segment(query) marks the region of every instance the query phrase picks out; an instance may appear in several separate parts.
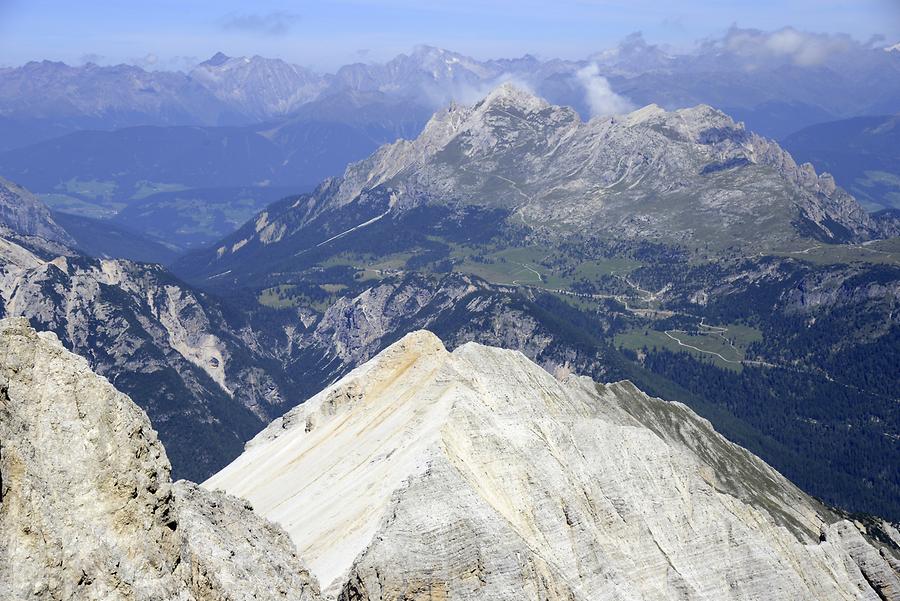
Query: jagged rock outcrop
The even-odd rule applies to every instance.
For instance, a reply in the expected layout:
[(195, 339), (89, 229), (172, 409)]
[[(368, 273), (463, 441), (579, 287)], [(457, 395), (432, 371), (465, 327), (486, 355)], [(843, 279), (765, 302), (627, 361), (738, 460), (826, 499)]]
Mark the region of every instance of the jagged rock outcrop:
[[(900, 296), (900, 268), (885, 265), (879, 270), (866, 269), (865, 266), (849, 265), (845, 266), (825, 268), (806, 276), (795, 285), (784, 292), (780, 301), (786, 311), (800, 311), (807, 312), (862, 304), (868, 302), (879, 302), (889, 306), (893, 305)], [(900, 321), (900, 316), (891, 316)]]
[(0, 319), (0, 599), (139, 599), (218, 600), (283, 599), (312, 601), (320, 597), (285, 532), (254, 514), (245, 501), (219, 493), (211, 493), (186, 482), (171, 483), (168, 458), (147, 417), (130, 399), (91, 371), (86, 360), (65, 350), (53, 333), (35, 333), (24, 319)]
[(258, 512), (284, 526), (328, 596), (348, 600), (443, 598), (454, 599), (897, 599), (898, 573), (891, 566), (894, 550), (880, 549), (753, 455), (724, 439), (685, 406), (647, 397), (627, 381), (606, 385), (573, 375), (560, 382), (519, 353), (469, 343), (449, 353), (435, 335), (421, 331), (409, 335), (272, 424), (249, 443), (243, 455), (203, 485), (249, 498)]
[(451, 273), (438, 278), (414, 274), (383, 280), (355, 295), (339, 298), (320, 315), (311, 315), (306, 323), (286, 325), (283, 335), (273, 335), (270, 345), (278, 350), (280, 360), (298, 374), (295, 380), (306, 385), (310, 395), (369, 359), (411, 330), (427, 329), (438, 332), (451, 348), (472, 341), (488, 345), (519, 350), (550, 372), (566, 363), (581, 373), (601, 377), (609, 366), (600, 352), (589, 352), (572, 344), (545, 322), (541, 309), (529, 299), (529, 291), (518, 291), (510, 287), (489, 285), (485, 281), (462, 274)]

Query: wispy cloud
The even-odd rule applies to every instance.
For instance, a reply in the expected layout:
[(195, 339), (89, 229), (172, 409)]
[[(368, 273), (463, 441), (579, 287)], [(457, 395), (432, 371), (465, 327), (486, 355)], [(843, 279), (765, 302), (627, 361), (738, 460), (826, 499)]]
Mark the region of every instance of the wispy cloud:
[(259, 35), (278, 36), (288, 33), (300, 18), (298, 14), (285, 11), (273, 11), (265, 14), (245, 13), (231, 13), (222, 20), (222, 28), (227, 31), (247, 32)]
[(627, 113), (635, 108), (631, 101), (613, 91), (607, 79), (599, 74), (599, 66), (595, 63), (591, 63), (576, 72), (576, 77), (584, 88), (587, 102), (593, 116), (602, 116)]
[(474, 84), (469, 82), (459, 81), (451, 83), (447, 90), (427, 90), (426, 92), (432, 105), (436, 107), (444, 106), (450, 100), (466, 105), (473, 105), (484, 98), (492, 91), (501, 85), (508, 83), (532, 94), (537, 94), (532, 85), (527, 81), (510, 73), (502, 73), (497, 77)]
[[(199, 63), (199, 59), (194, 56), (181, 56), (161, 57), (153, 52), (149, 52), (142, 56), (129, 58), (127, 62), (148, 71), (188, 71)], [(110, 62), (104, 58), (102, 62), (107, 63)]]
[(728, 51), (747, 59), (761, 62), (771, 60), (786, 60), (798, 66), (813, 66), (821, 64), (834, 54), (846, 51), (856, 44), (849, 36), (838, 34), (824, 34), (803, 32), (790, 27), (771, 32), (732, 27), (721, 42)]

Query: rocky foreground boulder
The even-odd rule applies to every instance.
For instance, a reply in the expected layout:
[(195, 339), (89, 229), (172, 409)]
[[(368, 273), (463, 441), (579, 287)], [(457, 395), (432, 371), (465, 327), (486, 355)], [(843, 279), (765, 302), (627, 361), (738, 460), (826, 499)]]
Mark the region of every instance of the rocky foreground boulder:
[(560, 382), (520, 353), (468, 343), (449, 353), (435, 335), (422, 331), (409, 335), (272, 424), (249, 443), (243, 455), (203, 485), (250, 499), (258, 512), (284, 526), (328, 598), (351, 600), (417, 599), (652, 600), (900, 600), (896, 546), (874, 543), (855, 525), (806, 495), (760, 459), (723, 438), (686, 406), (648, 397), (627, 381), (606, 385), (571, 375)]
[(283, 530), (255, 514), (247, 502), (228, 495), (206, 491), (187, 481), (172, 483), (168, 458), (145, 413), (101, 376), (92, 373), (86, 360), (65, 350), (53, 333), (35, 333), (24, 319), (0, 319), (0, 599), (52, 599), (217, 600), (284, 599), (310, 601), (320, 598), (317, 586), (296, 554), (294, 546)]

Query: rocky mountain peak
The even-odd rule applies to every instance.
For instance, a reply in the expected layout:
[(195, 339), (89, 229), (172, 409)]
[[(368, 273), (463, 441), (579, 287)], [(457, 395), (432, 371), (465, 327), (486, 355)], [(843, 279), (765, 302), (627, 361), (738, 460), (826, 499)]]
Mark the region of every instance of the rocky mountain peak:
[(481, 101), (475, 104), (474, 109), (475, 113), (488, 111), (494, 109), (514, 109), (524, 113), (536, 112), (551, 107), (550, 103), (524, 87), (511, 82), (505, 82), (495, 88)]
[(229, 104), (236, 104), (249, 113), (261, 118), (273, 115), (283, 115), (295, 110), (318, 96), (327, 85), (325, 78), (302, 67), (290, 64), (280, 59), (271, 59), (258, 56), (246, 57), (229, 57), (220, 52), (210, 59), (198, 65), (190, 71), (189, 77), (204, 87), (218, 99)]
[(442, 48), (426, 45), (417, 45), (409, 55), (409, 58), (416, 62), (423, 67), (432, 67), (440, 65), (450, 65), (462, 63), (471, 60), (457, 53)]
[(248, 256), (259, 245), (268, 246), (302, 230), (308, 223), (352, 206), (367, 215), (334, 234), (381, 216), (424, 205), (480, 208), (505, 212), (508, 220), (555, 239), (575, 231), (627, 240), (651, 239), (670, 244), (723, 250), (735, 246), (769, 250), (812, 239), (834, 242), (860, 241), (883, 236), (886, 230), (828, 175), (819, 176), (811, 166), (799, 166), (777, 143), (750, 132), (739, 122), (707, 104), (669, 112), (652, 104), (626, 115), (582, 121), (573, 109), (552, 104), (507, 81), (473, 106), (453, 104), (435, 113), (418, 138), (386, 144), (368, 158), (349, 166), (342, 177), (327, 180), (313, 193), (277, 216), (266, 214), (266, 232), (278, 232), (277, 237), (247, 227), (206, 261), (219, 267), (238, 253)]
[(668, 67), (673, 61), (675, 57), (667, 53), (658, 46), (648, 43), (640, 32), (634, 32), (622, 40), (618, 46), (590, 55), (589, 60), (603, 66), (605, 71), (610, 73), (631, 76), (637, 73), (652, 71)]
[(738, 123), (725, 113), (708, 105), (702, 104), (672, 111), (668, 111), (655, 104), (651, 104), (615, 119), (624, 126), (629, 127), (660, 128), (667, 133), (674, 134), (686, 141), (702, 144), (712, 144), (723, 141), (728, 138), (738, 141), (747, 141), (749, 134), (742, 123)]
[(446, 81), (453, 81), (458, 79), (475, 81), (492, 76), (494, 72), (483, 63), (465, 55), (437, 47), (425, 45), (417, 45), (409, 55), (402, 54), (389, 62), (385, 65), (385, 70), (388, 77), (387, 81), (380, 82), (387, 88), (406, 85), (410, 83), (396, 79), (398, 75), (404, 74), (412, 76), (424, 76), (432, 83)]
[(647, 122), (653, 119), (659, 119), (664, 117), (666, 113), (665, 109), (654, 103), (651, 103), (632, 112), (624, 116), (624, 122), (632, 126)]
[(229, 56), (220, 51), (219, 51), (209, 59), (200, 64), (212, 67), (220, 67), (232, 59)]
[(900, 581), (885, 557), (848, 522), (842, 522), (752, 454), (726, 441), (685, 406), (647, 397), (628, 382), (601, 384), (573, 375), (559, 381), (518, 352), (467, 343), (450, 352), (429, 332), (410, 334), (272, 424), (249, 444), (244, 454), (203, 485), (249, 498), (257, 511), (284, 526), (322, 585), (326, 597), (367, 600), (411, 597), (416, 590), (451, 598), (507, 598), (523, 594), (544, 599), (703, 599), (890, 598), (898, 593)]

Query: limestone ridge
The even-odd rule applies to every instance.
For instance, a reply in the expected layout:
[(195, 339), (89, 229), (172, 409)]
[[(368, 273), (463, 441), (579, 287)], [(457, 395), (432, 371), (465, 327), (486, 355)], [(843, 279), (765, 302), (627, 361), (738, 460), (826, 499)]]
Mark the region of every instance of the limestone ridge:
[[(417, 140), (386, 146), (370, 159), (348, 169), (335, 202), (348, 202), (365, 190), (391, 183), (410, 195), (457, 195), (471, 202), (478, 188), (492, 188), (500, 181), (508, 182), (498, 190), (499, 201), (534, 218), (572, 221), (602, 217), (617, 192), (637, 214), (645, 210), (642, 204), (652, 197), (664, 197), (693, 187), (698, 200), (726, 216), (735, 209), (726, 193), (730, 187), (740, 190), (749, 198), (760, 193), (743, 182), (711, 182), (716, 190), (710, 191), (710, 179), (717, 173), (755, 165), (766, 168), (764, 177), (788, 189), (783, 201), (822, 229), (822, 234), (834, 238), (843, 233), (834, 226), (850, 229), (855, 236), (868, 236), (877, 230), (863, 209), (826, 174), (818, 176), (810, 164), (798, 165), (776, 143), (748, 131), (725, 114), (706, 105), (668, 112), (653, 104), (626, 115), (582, 122), (575, 110), (552, 105), (526, 91), (505, 83), (472, 107), (454, 106), (435, 115)], [(575, 200), (575, 209), (560, 200)]]
[(248, 444), (244, 454), (202, 486), (249, 498), (256, 510), (284, 527), (328, 596), (343, 599), (451, 598), (456, 599), (900, 599), (896, 558), (891, 550), (875, 548), (850, 522), (842, 521), (752, 454), (725, 440), (685, 406), (648, 397), (627, 382), (604, 385), (573, 375), (560, 382), (519, 353), (468, 343), (449, 353), (434, 335), (421, 330), (407, 336), (269, 426)]
[(232, 58), (220, 52), (210, 59), (196, 66), (190, 73), (190, 78), (205, 88), (224, 105), (229, 105), (244, 114), (260, 120), (291, 113), (320, 94), (326, 85), (326, 80), (304, 68), (276, 59), (268, 59), (258, 56)]
[(551, 104), (507, 82), (470, 107), (456, 104), (436, 112), (417, 138), (384, 145), (368, 158), (350, 165), (341, 177), (327, 179), (315, 191), (291, 204), (273, 206), (207, 254), (209, 264), (227, 269), (242, 257), (251, 257), (292, 235), (305, 236), (304, 228), (350, 207), (372, 217), (425, 204), (454, 207), (474, 205), (508, 211), (512, 220), (556, 237), (583, 228), (617, 238), (662, 240), (670, 243), (755, 246), (779, 244), (805, 237), (833, 242), (858, 241), (889, 234), (888, 224), (874, 221), (852, 196), (837, 186), (830, 174), (817, 174), (810, 164), (799, 165), (776, 143), (756, 134), (707, 104), (668, 112), (653, 104), (628, 114), (583, 121), (573, 109)]
[(318, 599), (318, 589), (295, 554), (293, 545), (282, 530), (255, 515), (246, 502), (220, 493), (211, 493), (188, 482), (171, 483), (169, 461), (145, 413), (103, 378), (92, 373), (84, 359), (65, 350), (52, 333), (35, 333), (24, 319), (0, 319), (0, 573), (0, 599), (174, 599), (181, 600)]

